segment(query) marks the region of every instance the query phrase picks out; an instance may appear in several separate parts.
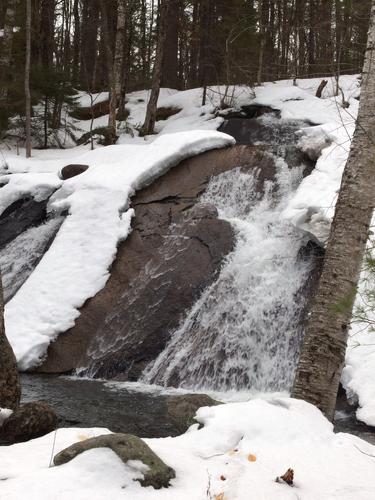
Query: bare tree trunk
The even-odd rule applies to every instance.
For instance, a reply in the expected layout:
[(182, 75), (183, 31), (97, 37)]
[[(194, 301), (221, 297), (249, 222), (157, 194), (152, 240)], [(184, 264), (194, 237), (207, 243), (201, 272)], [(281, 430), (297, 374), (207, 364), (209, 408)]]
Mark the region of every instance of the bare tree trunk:
[(358, 120), (348, 160), (344, 172), (328, 243), (322, 272), (310, 314), (292, 392), (293, 397), (304, 399), (318, 406), (329, 419), (333, 419), (338, 388), (345, 357), (348, 330), (360, 272), (373, 211), (375, 195), (375, 112), (375, 66), (373, 62), (375, 55), (375, 0), (372, 0), (371, 20), (364, 66)]
[(31, 105), (30, 82), (30, 68), (31, 46), (31, 0), (26, 0), (26, 50), (25, 73), (25, 103), (26, 107), (25, 111), (26, 129), (26, 156), (27, 158), (31, 157)]
[(268, 0), (262, 0), (260, 7), (260, 45), (258, 63), (257, 80), (257, 84), (260, 85), (263, 80), (263, 74), (264, 66), (263, 62), (266, 43), (266, 28), (268, 21)]
[(167, 2), (171, 0), (162, 0), (160, 4), (160, 9), (159, 26), (157, 46), (154, 65), (151, 92), (147, 107), (145, 121), (139, 134), (145, 136), (153, 133), (156, 120), (157, 103), (159, 95), (162, 70), (163, 52), (165, 37), (165, 25)]
[(189, 65), (188, 82), (189, 86), (194, 87), (197, 85), (198, 77), (198, 63), (199, 41), (199, 7), (198, 0), (194, 0), (193, 6), (192, 21), (192, 31), (190, 41)]
[(99, 8), (99, 0), (84, 0), (82, 3), (80, 34), (81, 39), (80, 44), (80, 78), (82, 87), (86, 88), (88, 82), (91, 90), (96, 89), (96, 72), (98, 36), (99, 18), (100, 10)]
[(146, 85), (147, 78), (148, 74), (147, 69), (147, 44), (146, 33), (147, 27), (146, 25), (147, 21), (146, 17), (147, 13), (147, 9), (146, 0), (142, 0), (141, 5), (141, 35), (140, 51), (142, 64), (142, 85)]
[(125, 30), (126, 6), (126, 0), (119, 0), (118, 5), (117, 26), (114, 55), (113, 60), (113, 68), (111, 72), (111, 81), (109, 111), (108, 125), (111, 130), (111, 134), (115, 139), (116, 135), (116, 111), (118, 102), (121, 95), (122, 85), (123, 66), (122, 65), (124, 52)]
[(14, 33), (13, 29), (15, 25), (16, 8), (18, 4), (18, 0), (8, 0), (7, 8), (6, 8), (4, 20), (4, 27), (2, 41), (2, 49), (0, 53), (0, 105), (7, 100), (8, 94), (9, 79), (11, 75), (10, 71), (11, 63), (10, 65), (12, 54)]
[(79, 0), (74, 0), (73, 8), (74, 26), (73, 49), (73, 62), (72, 77), (73, 85), (77, 85), (78, 81), (78, 76), (80, 55), (81, 35), (80, 15), (79, 6)]
[(180, 0), (175, 0), (167, 5), (166, 18), (166, 26), (165, 41), (163, 51), (162, 76), (162, 86), (176, 89), (178, 86), (178, 46), (180, 26), (180, 8), (181, 10)]
[(2, 286), (1, 273), (0, 276), (0, 408), (8, 408), (13, 410), (18, 407), (20, 400), (20, 387), (19, 376), (15, 357), (12, 349), (5, 334), (4, 321), (3, 291)]

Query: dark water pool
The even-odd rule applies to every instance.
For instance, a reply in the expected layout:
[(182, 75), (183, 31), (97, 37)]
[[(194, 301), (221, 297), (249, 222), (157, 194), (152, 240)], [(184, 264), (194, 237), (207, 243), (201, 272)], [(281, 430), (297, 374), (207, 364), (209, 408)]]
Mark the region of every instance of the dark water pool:
[[(166, 405), (169, 395), (158, 392), (153, 392), (141, 390), (135, 386), (112, 385), (101, 381), (45, 375), (29, 375), (23, 374), (21, 377), (23, 402), (43, 400), (53, 407), (60, 418), (60, 426), (91, 427), (105, 427), (117, 432), (131, 433), (141, 437), (162, 437), (178, 435), (178, 431), (168, 417)], [(375, 444), (375, 428), (367, 426), (356, 419), (355, 414), (356, 408), (348, 404), (345, 397), (345, 393), (341, 392), (338, 399), (335, 423), (335, 432), (346, 432), (351, 433)]]
[(166, 403), (167, 397), (148, 393), (131, 391), (124, 388), (120, 390), (112, 390), (101, 381), (44, 375), (22, 375), (21, 378), (23, 402), (42, 400), (48, 403), (56, 412), (60, 419), (60, 426), (91, 427), (106, 427), (115, 432), (131, 433), (143, 437), (164, 437), (178, 434), (172, 423), (167, 419)]

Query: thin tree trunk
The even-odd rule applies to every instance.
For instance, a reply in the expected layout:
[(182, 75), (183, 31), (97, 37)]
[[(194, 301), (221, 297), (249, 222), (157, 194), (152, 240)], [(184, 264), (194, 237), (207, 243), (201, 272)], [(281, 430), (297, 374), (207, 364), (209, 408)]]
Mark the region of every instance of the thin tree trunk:
[(268, 21), (268, 0), (262, 0), (260, 7), (260, 43), (258, 63), (257, 80), (257, 84), (259, 85), (262, 83), (263, 79), (264, 64), (263, 63), (264, 59), (264, 55), (266, 44), (266, 28)]
[(73, 60), (72, 77), (73, 85), (77, 85), (78, 81), (78, 76), (80, 55), (81, 35), (80, 17), (79, 6), (79, 0), (74, 0), (73, 9), (74, 25), (73, 48)]
[(180, 26), (180, 0), (167, 3), (166, 14), (166, 26), (165, 41), (163, 51), (162, 76), (162, 86), (176, 89), (178, 85), (178, 46)]
[(3, 293), (1, 275), (0, 273), (0, 408), (8, 408), (13, 410), (18, 407), (20, 400), (20, 384), (18, 371), (15, 357), (13, 351), (5, 334), (4, 321), (4, 314)]
[(192, 23), (192, 30), (190, 42), (189, 66), (188, 85), (194, 88), (197, 84), (198, 78), (198, 62), (199, 40), (199, 9), (198, 0), (194, 0), (193, 6)]
[(141, 72), (142, 76), (142, 85), (146, 86), (147, 79), (148, 75), (147, 68), (147, 44), (146, 35), (147, 25), (146, 27), (147, 19), (146, 17), (147, 13), (147, 9), (146, 0), (142, 0), (141, 5), (141, 36), (140, 51), (142, 64), (142, 68)]
[(344, 172), (328, 243), (322, 272), (310, 314), (291, 396), (308, 401), (318, 406), (329, 419), (333, 419), (339, 383), (344, 362), (348, 332), (355, 295), (369, 231), (373, 211), (375, 195), (375, 112), (375, 66), (373, 62), (375, 55), (375, 0), (372, 0), (371, 20), (364, 66), (358, 120), (348, 160)]
[(116, 111), (118, 102), (121, 95), (123, 68), (122, 66), (124, 50), (125, 30), (126, 6), (126, 0), (119, 0), (118, 5), (117, 26), (113, 64), (110, 82), (111, 83), (110, 94), (109, 112), (108, 125), (111, 130), (111, 134), (115, 139), (116, 135)]
[(25, 73), (25, 103), (26, 107), (25, 111), (26, 127), (26, 145), (25, 143), (26, 151), (26, 156), (27, 158), (31, 157), (31, 105), (30, 82), (30, 69), (31, 47), (31, 0), (26, 0), (26, 50)]
[(169, 0), (162, 0), (160, 4), (160, 10), (159, 25), (158, 38), (153, 73), (151, 93), (147, 107), (145, 121), (141, 130), (140, 135), (148, 135), (153, 133), (156, 120), (157, 103), (159, 95), (161, 78), (162, 72), (163, 50), (165, 38), (165, 23), (166, 5)]
[(4, 23), (4, 27), (2, 41), (2, 49), (0, 52), (0, 105), (7, 100), (8, 92), (9, 80), (11, 76), (10, 64), (12, 56), (14, 32), (13, 31), (15, 24), (16, 9), (18, 4), (18, 0), (8, 0), (8, 4), (5, 12)]
[(80, 47), (80, 56), (81, 60), (80, 65), (80, 78), (82, 87), (85, 88), (89, 87), (91, 91), (95, 90), (97, 81), (96, 76), (97, 50), (97, 38), (99, 23), (99, 16), (100, 12), (98, 0), (84, 0), (82, 6), (80, 34), (81, 38)]

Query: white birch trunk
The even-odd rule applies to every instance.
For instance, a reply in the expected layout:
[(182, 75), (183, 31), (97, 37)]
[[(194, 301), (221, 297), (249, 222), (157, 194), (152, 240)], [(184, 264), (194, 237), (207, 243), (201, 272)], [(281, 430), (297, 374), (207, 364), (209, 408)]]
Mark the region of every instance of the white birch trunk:
[(345, 359), (348, 331), (360, 272), (366, 246), (375, 200), (375, 37), (375, 0), (372, 1), (370, 26), (362, 78), (362, 85), (358, 118), (349, 156), (344, 172), (328, 243), (321, 276), (311, 310), (291, 396), (308, 401), (318, 406), (329, 419), (333, 419), (339, 383)]

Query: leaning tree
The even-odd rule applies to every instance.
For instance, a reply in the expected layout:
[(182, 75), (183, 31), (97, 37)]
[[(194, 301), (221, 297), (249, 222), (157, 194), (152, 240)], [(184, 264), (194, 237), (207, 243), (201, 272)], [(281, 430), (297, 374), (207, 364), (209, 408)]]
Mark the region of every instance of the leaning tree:
[(349, 327), (362, 263), (364, 256), (375, 199), (375, 1), (372, 0), (370, 25), (362, 77), (361, 93), (358, 118), (348, 160), (345, 167), (332, 224), (321, 275), (310, 313), (292, 392), (293, 397), (303, 399), (318, 406), (329, 419), (333, 418), (340, 379), (344, 363)]

